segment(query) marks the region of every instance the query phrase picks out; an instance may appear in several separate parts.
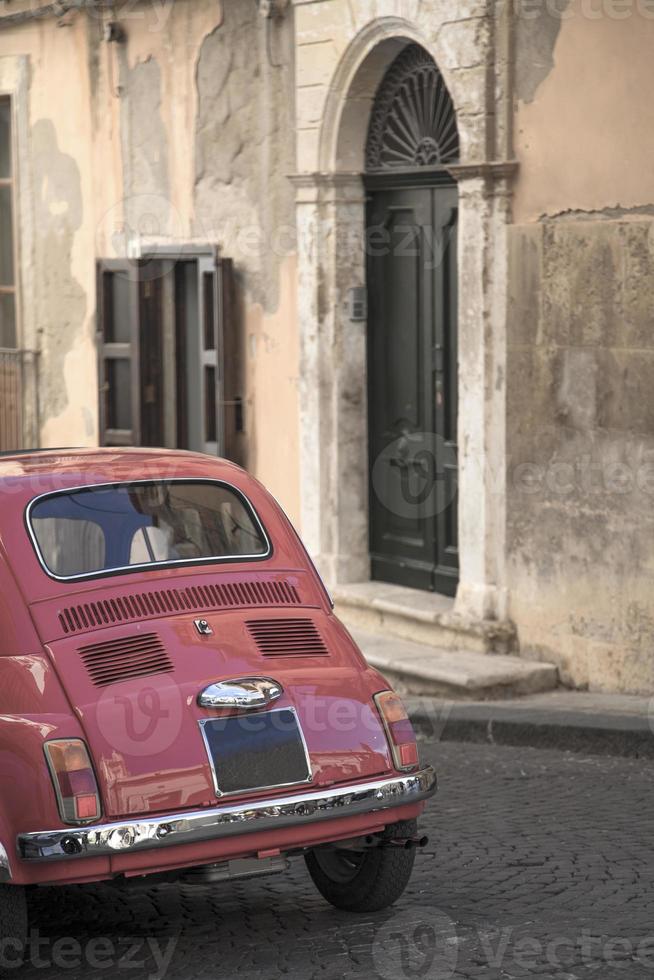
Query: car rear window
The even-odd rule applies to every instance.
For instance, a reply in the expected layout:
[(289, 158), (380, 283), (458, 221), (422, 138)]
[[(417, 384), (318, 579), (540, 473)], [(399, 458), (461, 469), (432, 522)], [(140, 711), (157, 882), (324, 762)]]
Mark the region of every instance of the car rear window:
[(94, 486), (51, 494), (35, 499), (28, 509), (28, 524), (39, 559), (50, 575), (63, 579), (95, 576), (163, 564), (198, 563), (265, 558), (271, 553), (268, 538), (250, 503), (234, 488), (217, 482), (177, 481), (141, 481), (130, 484)]

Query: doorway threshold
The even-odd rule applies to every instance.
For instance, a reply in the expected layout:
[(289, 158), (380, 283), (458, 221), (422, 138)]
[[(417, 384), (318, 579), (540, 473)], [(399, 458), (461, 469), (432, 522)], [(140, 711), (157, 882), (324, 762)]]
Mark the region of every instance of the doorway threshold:
[(510, 622), (465, 619), (455, 613), (455, 599), (439, 594), (377, 581), (340, 584), (332, 589), (337, 614), (348, 628), (393, 636), (434, 647), (467, 650), (482, 653), (511, 654), (517, 650), (516, 630)]

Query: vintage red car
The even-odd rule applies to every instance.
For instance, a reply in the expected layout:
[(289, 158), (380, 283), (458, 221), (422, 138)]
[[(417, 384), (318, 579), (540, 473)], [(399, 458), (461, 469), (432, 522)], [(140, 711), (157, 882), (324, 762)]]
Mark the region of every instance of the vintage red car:
[(354, 911), (375, 911), (397, 900), (409, 880), (415, 855), (416, 819), (437, 786), (433, 768), (420, 768), (415, 737), (401, 701), (366, 661), (334, 613), (328, 593), (287, 517), (262, 485), (230, 462), (191, 453), (154, 450), (108, 449), (18, 453), (0, 458), (0, 936), (19, 938), (26, 928), (26, 889), (31, 886), (181, 876), (191, 868), (208, 880), (283, 870), (290, 856), (303, 855), (316, 887), (335, 906)]

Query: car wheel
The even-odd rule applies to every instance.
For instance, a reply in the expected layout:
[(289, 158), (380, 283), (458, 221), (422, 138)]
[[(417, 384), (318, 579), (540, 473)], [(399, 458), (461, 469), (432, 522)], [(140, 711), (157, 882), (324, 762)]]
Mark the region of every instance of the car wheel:
[[(27, 929), (28, 925), (26, 896), (24, 887), (16, 885), (0, 884), (0, 947), (3, 961), (10, 960), (12, 964), (18, 964), (22, 958), (24, 945), (27, 938)], [(5, 963), (0, 964), (0, 973)]]
[[(354, 912), (375, 912), (390, 906), (401, 897), (410, 879), (415, 859), (415, 849), (379, 846), (358, 851), (335, 847), (314, 849), (305, 856), (306, 864), (313, 882), (325, 899), (337, 908)], [(404, 821), (387, 828), (382, 836), (386, 839), (412, 837), (416, 835), (416, 821)]]

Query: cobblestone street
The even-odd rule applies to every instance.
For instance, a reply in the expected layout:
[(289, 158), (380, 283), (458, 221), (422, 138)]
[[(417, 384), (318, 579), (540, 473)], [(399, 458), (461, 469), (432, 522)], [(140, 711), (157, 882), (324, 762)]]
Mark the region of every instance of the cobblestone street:
[(315, 978), (368, 977), (487, 978), (535, 976), (573, 980), (651, 977), (654, 967), (654, 848), (652, 812), (653, 772), (651, 763), (494, 746), (423, 744), (423, 757), (438, 766), (442, 787), (422, 825), (431, 840), (418, 859), (410, 888), (392, 911), (357, 918), (332, 909), (316, 893), (300, 860), (295, 860), (288, 875), (229, 885), (167, 886), (126, 894), (105, 886), (41, 891), (32, 904), (40, 919), (24, 969), (10, 972), (22, 978), (118, 976), (184, 978)]

